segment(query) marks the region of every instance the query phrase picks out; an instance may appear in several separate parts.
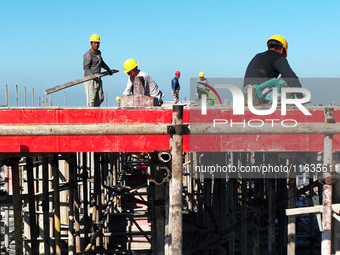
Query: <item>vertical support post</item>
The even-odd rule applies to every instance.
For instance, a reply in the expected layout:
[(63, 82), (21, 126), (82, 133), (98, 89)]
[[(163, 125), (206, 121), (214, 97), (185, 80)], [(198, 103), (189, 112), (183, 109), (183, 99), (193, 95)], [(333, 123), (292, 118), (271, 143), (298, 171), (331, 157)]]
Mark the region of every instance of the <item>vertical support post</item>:
[[(340, 203), (340, 183), (339, 179), (336, 179), (334, 184), (333, 187), (333, 204)], [(340, 223), (338, 220), (334, 220), (333, 223), (333, 231), (334, 237), (333, 235), (333, 240), (340, 240)], [(340, 255), (340, 242), (335, 241), (334, 243), (333, 241), (333, 253), (336, 255)]]
[[(322, 232), (321, 253), (323, 255), (332, 255), (331, 249), (331, 245), (332, 219), (332, 188), (333, 180), (329, 171), (332, 166), (333, 160), (333, 135), (325, 134), (324, 143), (324, 152), (323, 159), (324, 167), (326, 164), (329, 172), (324, 172), (323, 177), (325, 182), (323, 186), (323, 203), (322, 226)], [(333, 116), (333, 108), (325, 108), (325, 123), (335, 123)]]
[(8, 107), (8, 86), (6, 83), (6, 93), (5, 91), (6, 95), (6, 107)]
[[(285, 209), (288, 207), (288, 203), (279, 206), (278, 209), (278, 240), (280, 240), (279, 244), (278, 242), (278, 247), (279, 255), (283, 255), (287, 254), (287, 245), (288, 241), (287, 236), (288, 238), (287, 229), (287, 221), (288, 221), (287, 217), (285, 213)], [(288, 196), (287, 191), (287, 182), (286, 178), (278, 178), (277, 181), (277, 199), (280, 200)], [(283, 164), (283, 159), (278, 158), (277, 163), (279, 165)]]
[[(5, 223), (4, 221), (5, 233), (4, 239), (5, 247), (5, 255), (9, 255), (8, 249), (6, 248), (9, 248), (9, 206), (7, 206), (5, 210)], [(9, 168), (8, 166), (4, 166), (5, 168), (5, 184), (4, 188), (8, 195), (9, 193)]]
[(75, 251), (74, 234), (74, 192), (75, 188), (74, 181), (74, 176), (73, 172), (74, 170), (72, 164), (72, 155), (69, 154), (68, 157), (67, 164), (68, 162), (67, 172), (68, 170), (69, 184), (69, 217), (68, 222), (69, 226), (68, 233), (68, 255), (73, 255)]
[[(241, 234), (242, 238), (241, 239), (241, 254), (244, 255), (248, 254), (247, 252), (248, 248), (247, 241), (248, 237), (247, 230), (247, 220), (246, 222), (247, 214), (247, 191), (248, 193), (247, 186), (247, 178), (246, 180), (244, 173), (242, 176), (242, 182), (241, 186), (242, 198), (241, 217)], [(241, 164), (242, 166), (246, 166), (247, 162), (247, 153), (243, 152), (241, 154)]]
[(83, 179), (83, 206), (84, 214), (83, 218), (84, 226), (84, 240), (87, 245), (89, 242), (88, 234), (90, 231), (89, 223), (88, 206), (88, 199), (89, 201), (88, 194), (88, 185), (87, 180), (88, 176), (87, 165), (87, 152), (83, 152), (82, 155), (83, 175), (82, 173)]
[(44, 250), (44, 254), (46, 255), (50, 255), (50, 245), (51, 247), (50, 241), (50, 237), (49, 233), (50, 229), (49, 224), (50, 219), (49, 218), (49, 177), (48, 158), (43, 156), (42, 161), (42, 168), (43, 188), (43, 198), (42, 202), (43, 216), (43, 230)]
[(19, 170), (19, 159), (12, 159), (11, 165), (12, 171), (12, 179), (13, 185), (12, 184), (13, 193), (13, 200), (14, 220), (15, 242), (16, 251), (15, 255), (23, 255), (23, 241), (22, 230), (23, 232), (22, 225), (22, 202), (20, 197), (21, 191), (20, 177)]
[(57, 255), (61, 255), (61, 233), (60, 212), (60, 204), (59, 183), (59, 169), (58, 154), (54, 152), (53, 157), (52, 167), (53, 177), (53, 189), (54, 209), (54, 224), (55, 244), (55, 254)]
[[(276, 195), (275, 188), (275, 176), (267, 176), (270, 177), (266, 180), (267, 182), (267, 189), (268, 211), (268, 255), (274, 255), (275, 253), (275, 193)], [(268, 159), (270, 165), (274, 166), (276, 162), (276, 158), (272, 158), (275, 157), (270, 155)]]
[[(287, 254), (292, 255), (294, 255), (296, 250), (296, 217), (297, 216), (293, 215), (288, 217), (288, 225), (287, 227), (288, 233)], [(296, 188), (296, 180), (295, 176), (291, 175), (294, 173), (290, 173), (289, 180), (288, 179), (289, 195), (288, 208), (295, 208), (296, 206), (296, 198), (295, 194)], [(292, 160), (291, 164), (296, 164), (295, 160)]]
[[(156, 248), (158, 252), (157, 254), (163, 255), (164, 253), (164, 237), (165, 231), (164, 220), (165, 222), (164, 215), (164, 205), (160, 206), (156, 206), (155, 210), (156, 212), (156, 232), (158, 237), (158, 241), (156, 244)], [(155, 188), (155, 197), (156, 201), (164, 201), (164, 185), (156, 185)]]
[[(100, 157), (100, 153), (95, 152), (94, 155), (94, 169), (95, 167), (94, 174), (94, 192), (95, 204), (92, 208), (92, 215), (94, 224), (98, 225), (100, 222), (101, 217), (100, 219), (101, 214), (100, 210), (101, 206), (101, 174)], [(97, 237), (96, 240), (96, 245), (97, 247), (101, 247), (102, 243), (101, 241), (101, 237)]]
[(16, 85), (16, 105), (18, 108), (18, 85)]
[(31, 246), (31, 250), (32, 254), (39, 254), (39, 245), (37, 245), (37, 230), (36, 211), (35, 206), (34, 185), (33, 165), (33, 161), (32, 157), (26, 157), (27, 171), (27, 175), (29, 202), (29, 222), (30, 226)]
[[(232, 226), (236, 221), (236, 215), (237, 193), (237, 184), (236, 179), (232, 178), (229, 178), (227, 184), (227, 199), (228, 202), (226, 208), (227, 206), (227, 215), (229, 216), (224, 215), (217, 218), (227, 218), (228, 226)], [(229, 242), (228, 248), (229, 254), (235, 254), (235, 231), (231, 231), (233, 232), (228, 233), (228, 244)], [(232, 166), (238, 167), (238, 155), (240, 155), (236, 152), (231, 152), (230, 154), (230, 158)], [(220, 197), (220, 194), (216, 194), (214, 189), (214, 200), (216, 200), (215, 196)], [(221, 200), (224, 201), (226, 200), (223, 196), (222, 195)], [(214, 181), (214, 188), (215, 186), (215, 179)], [(218, 229), (219, 232), (222, 229)], [(216, 184), (218, 184), (219, 185), (217, 181)], [(222, 210), (220, 211), (224, 211), (226, 210)]]
[[(170, 140), (172, 157), (172, 177), (170, 181), (169, 204), (170, 202), (169, 211), (169, 229), (172, 231), (171, 236), (169, 255), (182, 255), (182, 166), (183, 138), (183, 134), (177, 133), (173, 134)], [(173, 105), (172, 125), (183, 125), (183, 105)]]
[(74, 181), (74, 220), (75, 227), (74, 225), (75, 231), (75, 248), (76, 254), (80, 253), (81, 252), (80, 229), (80, 214), (79, 216), (80, 210), (80, 202), (78, 184), (78, 176), (77, 171), (78, 173), (77, 161), (77, 157), (76, 153), (73, 153), (71, 157), (71, 166), (70, 168), (72, 172), (70, 173), (73, 175)]
[(26, 87), (24, 87), (24, 105), (26, 108)]
[[(256, 255), (260, 254), (260, 211), (261, 207), (260, 203), (261, 199), (261, 192), (262, 184), (261, 186), (262, 179), (258, 178), (255, 178), (254, 183), (255, 184), (254, 191), (254, 220), (253, 237), (252, 235), (253, 243), (253, 247), (252, 254)], [(255, 156), (255, 165), (258, 166), (263, 163), (262, 153), (256, 151)]]

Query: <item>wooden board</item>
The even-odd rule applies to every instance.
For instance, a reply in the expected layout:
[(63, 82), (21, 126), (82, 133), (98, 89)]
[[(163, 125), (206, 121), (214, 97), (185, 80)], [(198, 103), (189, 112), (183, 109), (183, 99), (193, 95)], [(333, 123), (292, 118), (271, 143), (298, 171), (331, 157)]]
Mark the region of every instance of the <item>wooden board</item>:
[[(108, 71), (97, 74), (96, 74), (89, 76), (88, 76), (81, 78), (59, 85), (53, 87), (45, 90), (44, 93), (47, 95), (61, 90), (78, 84), (91, 80), (97, 78), (103, 77), (110, 74)], [(116, 73), (120, 71), (116, 69), (115, 69), (110, 70), (114, 73)]]

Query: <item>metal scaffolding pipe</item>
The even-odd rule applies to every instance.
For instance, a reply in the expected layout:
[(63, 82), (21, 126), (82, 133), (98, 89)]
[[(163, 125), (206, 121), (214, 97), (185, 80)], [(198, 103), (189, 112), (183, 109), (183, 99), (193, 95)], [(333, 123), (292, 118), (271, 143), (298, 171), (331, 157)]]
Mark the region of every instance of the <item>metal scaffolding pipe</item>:
[(0, 136), (52, 136), (75, 135), (167, 135), (167, 126), (170, 124), (164, 123), (118, 123), (114, 123), (112, 124), (19, 124), (21, 125), (14, 124), (10, 124), (0, 125)]
[[(179, 133), (175, 132), (170, 140), (171, 145), (172, 163), (172, 177), (170, 181), (169, 190), (169, 228), (171, 232), (169, 255), (182, 255), (182, 184), (182, 169), (183, 159), (182, 155), (183, 151), (183, 137), (180, 131)], [(173, 105), (173, 116), (172, 125), (183, 125), (183, 105)]]
[(33, 161), (32, 157), (26, 157), (27, 173), (28, 194), (29, 196), (29, 225), (30, 229), (31, 249), (31, 253), (34, 254), (39, 254), (39, 245), (37, 245), (37, 241), (38, 233), (36, 215), (35, 201), (34, 190), (34, 186)]
[(21, 190), (20, 176), (19, 169), (19, 159), (12, 159), (11, 168), (12, 166), (12, 179), (13, 185), (12, 183), (13, 195), (13, 201), (14, 221), (15, 243), (15, 250), (16, 248), (15, 254), (18, 255), (23, 255), (23, 240), (22, 231), (23, 233), (22, 224), (22, 201), (20, 196)]
[(57, 255), (61, 255), (61, 232), (60, 211), (60, 203), (59, 182), (59, 169), (58, 154), (54, 152), (53, 157), (52, 165), (53, 183), (53, 191), (54, 211), (54, 225), (55, 245), (55, 254)]
[[(9, 255), (8, 249), (9, 247), (9, 207), (8, 205), (5, 209), (5, 219), (4, 223), (5, 231), (4, 239), (5, 255)], [(8, 195), (9, 193), (9, 167), (7, 166), (5, 166), (5, 184), (4, 188)]]
[(42, 174), (43, 182), (42, 180), (43, 198), (42, 206), (43, 214), (43, 230), (44, 250), (44, 255), (50, 255), (51, 242), (50, 241), (50, 229), (49, 225), (50, 221), (49, 216), (49, 175), (48, 158), (43, 156), (42, 161)]
[[(323, 203), (322, 226), (322, 231), (321, 254), (324, 255), (331, 255), (332, 253), (331, 241), (332, 235), (331, 236), (332, 228), (332, 194), (333, 190), (332, 185), (333, 181), (331, 177), (330, 173), (326, 172), (323, 177), (325, 178), (325, 183), (323, 186)], [(333, 166), (333, 136), (329, 134), (326, 134), (324, 140), (324, 153), (323, 157), (324, 163), (328, 166)], [(334, 125), (333, 110), (332, 108), (325, 108), (325, 119), (326, 123), (330, 123), (330, 125)]]
[[(4, 124), (0, 125), (0, 136), (56, 136), (79, 135), (167, 135), (167, 129), (170, 124), (166, 123), (112, 123), (110, 124), (19, 124)], [(287, 123), (283, 125), (276, 123), (262, 123), (259, 119), (257, 123), (253, 122), (249, 125), (245, 122), (233, 123), (231, 127), (230, 124), (223, 124), (203, 123), (191, 123), (189, 127), (191, 135), (222, 134), (336, 134), (340, 133), (340, 123), (316, 123), (312, 122), (298, 123)]]
[(284, 124), (284, 126), (277, 122), (271, 123), (264, 123), (259, 120), (257, 122), (253, 122), (248, 125), (247, 122), (240, 122), (231, 124), (229, 123), (225, 124), (217, 123), (208, 123), (191, 123), (189, 126), (191, 136), (192, 135), (217, 134), (335, 134), (340, 133), (340, 123), (318, 123), (306, 122), (302, 123), (288, 122)]

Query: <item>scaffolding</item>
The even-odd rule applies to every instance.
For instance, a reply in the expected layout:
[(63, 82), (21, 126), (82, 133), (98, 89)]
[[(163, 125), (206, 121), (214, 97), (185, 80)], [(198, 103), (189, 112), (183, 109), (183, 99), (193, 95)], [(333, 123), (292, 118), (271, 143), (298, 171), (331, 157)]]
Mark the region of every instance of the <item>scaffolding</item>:
[[(298, 166), (318, 164), (335, 167), (340, 127), (336, 122), (338, 115), (337, 109), (317, 109), (317, 115), (323, 113), (324, 121), (318, 117), (316, 123), (301, 123), (296, 127), (286, 129), (265, 127), (261, 129), (240, 128), (231, 130), (221, 127), (213, 128), (211, 123), (190, 123), (189, 110), (180, 105), (174, 105), (173, 109), (61, 109), (0, 109), (0, 115), (19, 117), (0, 124), (0, 134), (3, 138), (1, 160), (3, 165), (6, 195), (0, 202), (4, 217), (5, 227), (2, 253), (9, 254), (11, 237), (15, 244), (15, 254), (238, 254), (323, 254), (339, 253), (339, 183), (336, 174), (306, 171), (302, 166), (301, 172), (281, 177), (266, 175), (261, 179), (242, 174), (215, 176), (197, 170), (200, 165), (207, 165), (213, 156), (225, 164), (239, 169), (256, 165), (288, 166), (292, 164)], [(236, 135), (251, 144), (254, 134), (257, 141), (269, 134), (295, 136), (312, 138), (315, 142), (307, 149), (295, 147), (288, 150), (268, 151), (263, 144), (242, 151), (231, 145), (229, 149), (210, 153), (191, 150), (190, 136), (202, 137), (202, 144), (207, 135), (212, 136)], [(12, 213), (14, 218), (13, 227), (14, 237), (10, 236), (9, 219)], [(281, 143), (289, 144), (289, 140)]]

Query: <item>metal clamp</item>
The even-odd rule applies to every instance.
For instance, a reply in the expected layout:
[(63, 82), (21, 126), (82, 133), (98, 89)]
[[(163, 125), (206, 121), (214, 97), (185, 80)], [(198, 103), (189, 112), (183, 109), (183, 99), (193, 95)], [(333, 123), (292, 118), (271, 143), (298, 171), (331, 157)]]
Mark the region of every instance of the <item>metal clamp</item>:
[(167, 128), (167, 133), (171, 135), (177, 135), (190, 134), (189, 125), (187, 124), (180, 124), (178, 125), (168, 125)]

